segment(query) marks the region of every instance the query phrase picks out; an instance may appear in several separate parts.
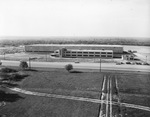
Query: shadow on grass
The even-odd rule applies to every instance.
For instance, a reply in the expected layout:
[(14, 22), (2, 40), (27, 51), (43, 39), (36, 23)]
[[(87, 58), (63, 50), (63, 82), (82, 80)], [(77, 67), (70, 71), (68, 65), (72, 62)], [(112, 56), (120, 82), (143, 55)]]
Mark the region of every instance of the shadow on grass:
[(84, 73), (81, 71), (70, 71), (70, 73)]
[(24, 99), (24, 97), (19, 96), (21, 95), (11, 93), (7, 93), (4, 91), (0, 90), (0, 102), (4, 101), (5, 102), (15, 102), (19, 100), (20, 99)]
[(19, 85), (15, 83), (14, 85), (14, 83), (4, 82), (3, 81), (3, 85), (7, 86), (8, 87), (15, 87), (19, 86)]
[(15, 82), (21, 81), (26, 77), (30, 75), (24, 74), (12, 74), (11, 77), (12, 81), (17, 81)]
[(11, 68), (3, 67), (1, 69), (0, 67), (0, 72), (3, 73), (10, 73), (17, 72), (17, 70)]
[(22, 71), (31, 71), (38, 72), (38, 70), (32, 69), (26, 69)]
[(30, 76), (26, 74), (14, 73), (6, 74), (8, 73), (0, 73), (0, 75), (1, 81), (5, 81), (3, 82), (8, 81), (8, 82), (11, 81), (20, 81), (24, 79), (25, 77)]

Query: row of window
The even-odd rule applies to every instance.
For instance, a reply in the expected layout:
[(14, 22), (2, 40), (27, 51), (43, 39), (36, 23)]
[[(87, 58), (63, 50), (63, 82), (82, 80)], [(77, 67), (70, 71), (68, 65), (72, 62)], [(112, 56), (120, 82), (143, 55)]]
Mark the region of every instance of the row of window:
[(71, 51), (73, 52), (69, 51), (64, 52), (67, 53), (74, 53), (83, 54), (81, 53), (88, 54), (112, 54), (112, 52), (81, 52)]
[(98, 55), (74, 55), (76, 54), (73, 55), (67, 54), (64, 56), (69, 57), (112, 57), (112, 55), (106, 55), (108, 56), (104, 55), (100, 55), (102, 56)]

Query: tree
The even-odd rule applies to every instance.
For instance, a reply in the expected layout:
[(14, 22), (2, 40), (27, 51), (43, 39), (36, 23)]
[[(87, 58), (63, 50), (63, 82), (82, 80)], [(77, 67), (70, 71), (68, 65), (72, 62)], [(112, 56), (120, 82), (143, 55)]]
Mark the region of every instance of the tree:
[(24, 70), (24, 69), (28, 68), (28, 65), (26, 61), (20, 61), (20, 63), (19, 67)]
[(18, 86), (18, 84), (16, 82), (20, 81), (24, 78), (28, 76), (28, 75), (25, 74), (21, 72), (18, 72), (17, 70), (9, 68), (7, 68), (3, 67), (5, 68), (0, 68), (0, 107), (5, 105), (7, 101), (8, 102), (12, 102), (17, 100), (15, 99), (18, 99), (22, 97), (17, 94), (11, 93), (9, 93), (11, 92), (7, 90), (10, 88), (12, 88)]
[(71, 72), (69, 71), (73, 69), (73, 65), (71, 64), (67, 64), (65, 67), (65, 69), (69, 72)]

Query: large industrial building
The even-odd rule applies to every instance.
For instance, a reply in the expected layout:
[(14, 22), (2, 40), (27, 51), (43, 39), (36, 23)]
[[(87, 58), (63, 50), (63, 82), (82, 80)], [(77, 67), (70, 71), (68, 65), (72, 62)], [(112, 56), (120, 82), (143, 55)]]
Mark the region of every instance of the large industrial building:
[(88, 58), (86, 57), (91, 58), (101, 58), (99, 57), (104, 58), (113, 58), (113, 51), (111, 50), (69, 50), (65, 48), (62, 48), (64, 49), (60, 49), (55, 51), (54, 52), (52, 55), (57, 57), (61, 57), (74, 58)]
[(121, 56), (123, 52), (123, 47), (118, 45), (89, 45), (77, 44), (79, 45), (71, 44), (36, 44), (34, 45), (26, 45), (25, 47), (25, 51), (28, 52), (36, 52), (45, 53), (43, 52), (49, 53), (53, 53), (57, 55), (55, 56), (64, 57), (101, 57), (108, 58), (117, 57), (121, 57)]

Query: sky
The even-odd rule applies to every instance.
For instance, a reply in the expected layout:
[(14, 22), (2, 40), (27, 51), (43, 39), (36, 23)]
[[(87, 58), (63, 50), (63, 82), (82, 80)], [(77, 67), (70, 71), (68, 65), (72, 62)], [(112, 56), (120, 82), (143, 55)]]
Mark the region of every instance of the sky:
[(117, 37), (150, 37), (150, 0), (0, 0), (0, 37), (5, 36), (64, 36), (96, 36)]

